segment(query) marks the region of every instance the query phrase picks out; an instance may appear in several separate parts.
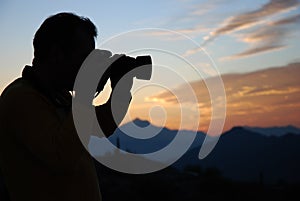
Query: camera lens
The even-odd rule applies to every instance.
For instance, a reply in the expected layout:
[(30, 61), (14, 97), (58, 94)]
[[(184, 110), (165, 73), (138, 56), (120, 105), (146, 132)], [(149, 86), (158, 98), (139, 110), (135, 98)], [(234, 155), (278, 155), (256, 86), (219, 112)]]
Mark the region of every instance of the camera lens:
[(136, 78), (145, 80), (149, 80), (151, 79), (152, 71), (152, 61), (151, 56), (147, 55), (145, 56), (137, 56), (136, 59), (136, 64), (135, 68), (136, 74)]

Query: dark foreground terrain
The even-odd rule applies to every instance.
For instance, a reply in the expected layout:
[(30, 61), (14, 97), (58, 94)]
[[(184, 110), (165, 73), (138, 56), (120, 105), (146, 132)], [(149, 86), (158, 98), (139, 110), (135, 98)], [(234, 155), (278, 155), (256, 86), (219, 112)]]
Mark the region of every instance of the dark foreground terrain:
[(262, 201), (271, 200), (273, 201), (280, 200), (284, 201), (289, 200), (300, 200), (299, 189), (300, 191), (300, 183), (289, 184), (284, 181), (279, 181), (274, 184), (264, 184), (263, 179), (259, 180), (256, 182), (237, 182), (224, 178), (219, 170), (214, 168), (201, 169), (201, 167), (194, 166), (188, 167), (183, 171), (179, 171), (173, 168), (169, 168), (153, 173), (142, 175), (133, 175), (116, 172), (107, 168), (96, 162), (97, 171), (99, 176), (100, 186), (104, 201), (115, 201), (119, 200), (126, 201), (168, 201), (184, 201), (214, 200), (218, 201), (223, 200), (249, 200), (253, 201), (264, 200)]

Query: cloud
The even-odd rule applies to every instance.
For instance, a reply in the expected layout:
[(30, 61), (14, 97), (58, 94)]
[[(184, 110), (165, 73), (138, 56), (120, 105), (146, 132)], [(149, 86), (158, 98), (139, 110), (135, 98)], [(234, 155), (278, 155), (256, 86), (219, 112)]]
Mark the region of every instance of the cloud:
[(260, 43), (262, 42), (270, 44), (278, 43), (281, 39), (287, 35), (287, 30), (280, 27), (268, 26), (263, 26), (259, 28), (254, 30), (254, 31), (238, 35), (237, 36), (239, 39), (240, 40), (246, 43)]
[(300, 14), (296, 14), (298, 15), (294, 15), (280, 20), (270, 23), (270, 25), (276, 26), (280, 25), (284, 25), (289, 24), (296, 23), (300, 21)]
[[(296, 63), (285, 66), (271, 68), (250, 73), (236, 74), (227, 74), (222, 76), (226, 92), (227, 106), (227, 115), (225, 129), (229, 129), (233, 126), (239, 125), (262, 126), (268, 126), (292, 124), (296, 126), (300, 126), (300, 81), (299, 77), (300, 71), (300, 63)], [(194, 90), (199, 102), (198, 106), (200, 109), (202, 124), (208, 126), (211, 115), (211, 101), (208, 90), (203, 80), (188, 83)], [(164, 104), (171, 106), (176, 104), (177, 99), (171, 92), (162, 92), (147, 98), (149, 100), (164, 101)], [(172, 90), (177, 96), (188, 97), (187, 84), (176, 87)], [(189, 99), (183, 99), (182, 104), (189, 104)], [(214, 78), (208, 78), (207, 82), (214, 83)]]
[[(272, 16), (291, 11), (299, 6), (300, 2), (296, 0), (272, 0), (267, 3), (256, 10), (233, 16), (230, 17), (225, 20), (220, 27), (213, 31), (208, 35), (204, 37), (204, 41), (201, 45), (202, 48), (214, 40), (219, 36), (231, 33), (235, 33), (233, 36), (237, 37), (240, 41), (247, 43), (252, 46), (242, 52), (235, 55), (223, 58), (224, 60), (233, 59), (237, 59), (255, 55), (267, 52), (274, 51), (282, 49), (286, 46), (282, 43), (283, 39), (287, 36), (290, 30), (289, 28), (282, 26), (284, 25), (296, 23), (300, 20), (300, 16), (299, 14), (275, 21), (271, 22), (267, 19)], [(194, 54), (201, 50), (200, 48), (196, 48), (191, 50), (187, 50), (183, 55), (188, 56)], [(240, 34), (236, 34), (237, 31), (243, 31), (244, 33)]]
[(243, 58), (259, 54), (273, 51), (277, 51), (285, 48), (288, 46), (282, 45), (263, 45), (265, 46), (250, 48), (248, 49), (243, 52), (236, 54), (232, 56), (221, 58), (224, 60), (230, 60)]
[(211, 31), (209, 38), (206, 40), (211, 40), (220, 35), (227, 34), (234, 31), (245, 29), (247, 29), (260, 23), (262, 23), (261, 19), (262, 20), (266, 17), (267, 17), (284, 12), (286, 12), (296, 8), (299, 6), (299, 2), (296, 0), (271, 0), (271, 1), (264, 5), (260, 8), (254, 11), (249, 12), (231, 17), (225, 20), (224, 25), (212, 32)]
[(283, 44), (283, 40), (290, 36), (290, 29), (282, 26), (295, 23), (300, 20), (300, 14), (295, 15), (278, 20), (269, 22), (263, 26), (246, 33), (236, 35), (239, 40), (246, 43), (250, 44), (250, 48), (249, 48), (242, 52), (228, 57), (222, 58), (223, 60), (227, 60), (238, 59), (259, 54), (268, 52), (273, 51), (277, 51), (282, 49), (287, 48), (287, 45)]
[(148, 32), (145, 34), (148, 36), (160, 37), (164, 37), (164, 39), (173, 40), (181, 40), (185, 39), (185, 37), (181, 37), (177, 35), (180, 34), (186, 35), (191, 37), (195, 35), (197, 35), (201, 33), (206, 33), (208, 30), (208, 28), (199, 25), (199, 26), (194, 27), (190, 28), (180, 29), (170, 31), (166, 30), (160, 30)]
[(199, 48), (190, 49), (185, 52), (182, 56), (185, 57), (187, 57), (201, 51), (203, 51), (203, 48), (201, 47), (197, 47)]
[(201, 17), (209, 13), (215, 9), (216, 7), (220, 6), (220, 4), (224, 3), (228, 3), (228, 0), (227, 1), (223, 0), (218, 0), (210, 1), (208, 0), (200, 3), (198, 2), (200, 1), (183, 2), (181, 5), (181, 10), (184, 11), (180, 14), (176, 16), (174, 16), (169, 20), (169, 24), (174, 25), (175, 23), (177, 24), (183, 22), (187, 23), (186, 22), (190, 23), (195, 22), (198, 24), (197, 22), (199, 22), (199, 17)]
[(249, 48), (244, 51), (231, 56), (225, 57), (221, 59), (226, 60), (238, 59), (260, 54), (273, 51), (277, 51), (282, 49), (287, 48), (287, 45), (283, 44), (283, 40), (290, 36), (290, 29), (282, 26), (295, 23), (300, 20), (300, 14), (295, 15), (275, 21), (270, 22), (264, 26), (262, 26), (250, 32), (236, 35), (239, 40), (245, 43), (251, 44)]
[[(207, 0), (203, 2), (199, 3), (199, 1), (193, 1), (186, 0), (182, 1), (178, 1), (181, 3), (181, 12), (176, 15), (170, 17), (165, 24), (165, 26), (172, 27), (187, 27), (180, 29), (174, 29), (174, 31), (179, 33), (184, 34), (190, 37), (196, 37), (200, 34), (206, 35), (208, 33), (212, 30), (211, 26), (216, 23), (211, 23), (217, 19), (215, 19), (216, 15), (208, 15), (218, 7), (223, 4), (223, 5), (228, 4), (228, 0), (217, 0), (211, 1)], [(164, 32), (157, 31), (157, 32), (150, 33), (151, 36), (155, 36), (164, 37), (171, 40), (177, 40), (181, 38), (177, 37), (168, 37), (173, 35), (170, 33), (168, 34)], [(185, 26), (189, 23), (189, 27)]]

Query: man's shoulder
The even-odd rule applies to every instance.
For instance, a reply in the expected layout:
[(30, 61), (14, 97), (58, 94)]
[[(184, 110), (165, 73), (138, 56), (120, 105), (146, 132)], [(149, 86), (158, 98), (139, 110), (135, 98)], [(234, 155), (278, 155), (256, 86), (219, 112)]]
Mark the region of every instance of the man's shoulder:
[(32, 85), (28, 80), (21, 78), (17, 78), (17, 79), (10, 83), (4, 90), (1, 95), (1, 98), (4, 98), (8, 96), (19, 94), (27, 93), (27, 92), (31, 93), (35, 93), (36, 91)]

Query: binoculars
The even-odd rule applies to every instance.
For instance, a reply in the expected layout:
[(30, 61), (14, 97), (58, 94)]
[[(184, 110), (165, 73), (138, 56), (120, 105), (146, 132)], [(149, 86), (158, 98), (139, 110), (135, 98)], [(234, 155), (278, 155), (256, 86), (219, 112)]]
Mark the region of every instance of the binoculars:
[(137, 56), (136, 58), (128, 56), (123, 54), (119, 58), (112, 62), (112, 63), (104, 73), (100, 81), (96, 90), (97, 95), (101, 91), (102, 91), (104, 86), (109, 78), (114, 78), (120, 80), (124, 75), (133, 70), (133, 74), (134, 73), (136, 78), (139, 79), (145, 80), (149, 80), (151, 79), (152, 71), (152, 60), (150, 55), (141, 56)]

